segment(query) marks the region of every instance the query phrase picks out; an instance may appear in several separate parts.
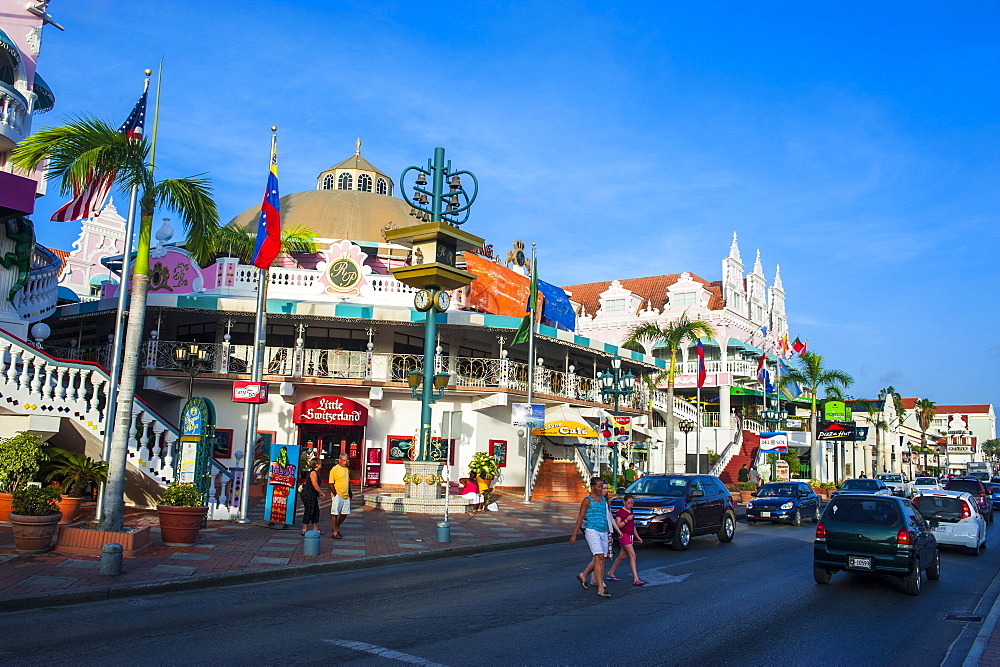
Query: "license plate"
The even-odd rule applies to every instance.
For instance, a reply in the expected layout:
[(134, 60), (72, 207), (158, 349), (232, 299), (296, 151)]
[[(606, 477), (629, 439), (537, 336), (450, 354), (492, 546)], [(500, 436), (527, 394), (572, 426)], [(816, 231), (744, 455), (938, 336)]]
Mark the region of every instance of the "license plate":
[(772, 513), (768, 511), (763, 511), (760, 513), (761, 517), (767, 518), (771, 517), (771, 515)]
[(933, 532), (942, 533), (948, 533), (949, 531), (949, 527), (947, 526), (939, 526), (933, 530), (935, 531)]
[(854, 569), (869, 570), (873, 570), (873, 560), (869, 557), (862, 557), (848, 556), (848, 567)]

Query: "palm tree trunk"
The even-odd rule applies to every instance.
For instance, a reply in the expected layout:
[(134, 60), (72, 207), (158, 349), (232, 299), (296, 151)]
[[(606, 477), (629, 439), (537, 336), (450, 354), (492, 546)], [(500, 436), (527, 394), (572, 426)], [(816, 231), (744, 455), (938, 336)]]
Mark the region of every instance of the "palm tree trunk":
[[(133, 274), (123, 355), (122, 372), (119, 385), (115, 424), (108, 424), (113, 430), (108, 467), (108, 478), (104, 495), (100, 530), (118, 532), (123, 529), (123, 521), (128, 442), (133, 426), (133, 407), (144, 325), (149, 278), (149, 243), (152, 223), (153, 201), (145, 194), (141, 205), (142, 213)], [(121, 276), (121, 290), (126, 287), (128, 276)], [(125, 251), (129, 252), (130, 242), (126, 241)]]
[(812, 478), (824, 481), (821, 476), (823, 460), (822, 443), (818, 442), (817, 437), (818, 424), (817, 423), (815, 389), (813, 394), (810, 421), (811, 437), (810, 464), (810, 474)]
[[(668, 376), (668, 408), (666, 412), (666, 441), (664, 445), (664, 472), (674, 472), (676, 455), (675, 426), (673, 407), (674, 405), (674, 377), (676, 354), (675, 349), (671, 354)], [(687, 463), (685, 458), (685, 472)]]

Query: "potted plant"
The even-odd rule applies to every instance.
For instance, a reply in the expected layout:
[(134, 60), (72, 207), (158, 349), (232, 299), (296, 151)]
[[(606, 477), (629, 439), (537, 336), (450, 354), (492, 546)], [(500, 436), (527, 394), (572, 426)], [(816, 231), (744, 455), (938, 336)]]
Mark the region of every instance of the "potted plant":
[(67, 524), (74, 520), (81, 504), (83, 492), (88, 485), (103, 483), (107, 480), (107, 463), (102, 461), (98, 462), (84, 455), (55, 448), (51, 454), (50, 463), (47, 467), (46, 481), (57, 481), (62, 494), (59, 501), (59, 508), (63, 516), (59, 524)]
[(736, 484), (727, 485), (727, 489), (730, 491), (732, 498), (734, 504), (738, 504), (741, 500), (740, 490), (737, 482)]
[(162, 540), (166, 546), (193, 546), (206, 517), (208, 508), (203, 499), (203, 494), (194, 483), (171, 482), (163, 493), (157, 508)]
[[(499, 474), (499, 466), (495, 458), (484, 452), (478, 452), (474, 454), (469, 466), (470, 472), (479, 477), (488, 481), (492, 486), (492, 480), (496, 478)], [(489, 486), (483, 494), (483, 507), (487, 508), (494, 500)]]
[(748, 502), (753, 498), (753, 494), (757, 489), (757, 485), (753, 482), (739, 482), (736, 484), (740, 494), (740, 502), (744, 504)]
[(9, 437), (0, 439), (0, 521), (7, 521), (15, 491), (24, 487), (35, 478), (40, 469), (41, 462), (47, 458), (44, 440), (37, 435), (22, 431)]
[(58, 528), (58, 523), (62, 516), (56, 502), (60, 494), (54, 487), (26, 486), (14, 491), (11, 511), (9, 517), (13, 532), (16, 550), (22, 553), (43, 553), (51, 548), (52, 539)]

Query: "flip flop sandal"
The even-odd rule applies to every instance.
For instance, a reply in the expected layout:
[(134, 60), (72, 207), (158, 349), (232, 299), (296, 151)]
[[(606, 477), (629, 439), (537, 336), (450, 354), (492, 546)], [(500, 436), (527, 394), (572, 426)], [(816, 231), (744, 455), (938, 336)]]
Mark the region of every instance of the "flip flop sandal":
[(616, 582), (620, 581), (620, 579), (614, 576), (610, 576), (610, 575), (605, 577), (607, 581), (612, 581)]
[(610, 598), (612, 597), (610, 593), (604, 592), (600, 592), (597, 594), (599, 597), (606, 598)]
[(576, 575), (576, 577), (577, 581), (582, 585), (583, 590), (588, 590), (588, 585), (584, 578), (580, 575)]
[(637, 581), (639, 582), (633, 582), (633, 586), (642, 586), (646, 585), (646, 582), (642, 581)]

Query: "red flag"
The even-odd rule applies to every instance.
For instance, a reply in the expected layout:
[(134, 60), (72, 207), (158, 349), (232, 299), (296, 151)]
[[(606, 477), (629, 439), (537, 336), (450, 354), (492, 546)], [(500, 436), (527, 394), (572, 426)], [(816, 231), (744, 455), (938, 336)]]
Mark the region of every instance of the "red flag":
[(704, 349), (700, 337), (697, 342), (698, 370), (697, 388), (703, 388), (706, 377), (706, 369), (704, 353)]
[(796, 338), (792, 345), (792, 348), (795, 353), (800, 355), (804, 353), (807, 349), (807, 345), (803, 342), (797, 337)]

